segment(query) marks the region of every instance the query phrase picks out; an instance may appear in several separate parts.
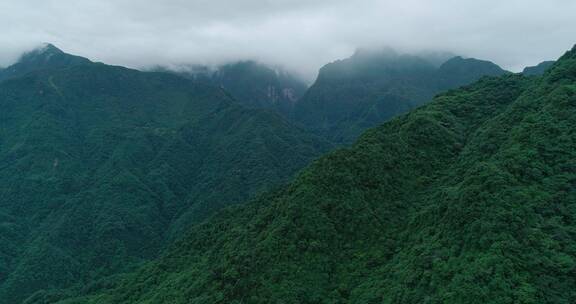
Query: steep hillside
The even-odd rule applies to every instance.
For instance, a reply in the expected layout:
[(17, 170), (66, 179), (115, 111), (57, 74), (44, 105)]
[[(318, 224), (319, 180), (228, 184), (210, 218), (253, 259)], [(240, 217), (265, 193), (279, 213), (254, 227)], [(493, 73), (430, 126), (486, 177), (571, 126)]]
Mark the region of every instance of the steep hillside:
[[(576, 74), (576, 47), (558, 61), (543, 79), (512, 75), (484, 79), (472, 85), (440, 95), (431, 103), (365, 133), (356, 144), (323, 157), (305, 170), (287, 187), (263, 196), (243, 207), (228, 209), (193, 230), (160, 259), (119, 280), (102, 281), (82, 291), (87, 297), (66, 300), (60, 303), (430, 303), (572, 303), (576, 301)], [(37, 295), (36, 300), (49, 298), (46, 293)]]
[[(287, 122), (275, 113), (241, 107), (220, 89), (164, 73), (144, 73), (124, 68), (92, 63), (58, 51), (59, 64), (31, 69), (23, 76), (0, 81), (0, 297), (3, 303), (15, 303), (38, 290), (60, 288), (83, 283), (128, 267), (150, 257), (192, 224), (224, 206), (244, 201), (258, 192), (282, 182), (330, 146)], [(42, 50), (26, 55), (15, 67), (22, 66), (23, 62), (45, 62), (46, 52)]]
[(483, 76), (497, 76), (507, 73), (491, 62), (455, 57), (438, 67), (425, 57), (409, 55), (400, 55), (388, 49), (380, 52), (368, 51), (359, 51), (350, 58), (326, 65), (321, 69), (317, 80), (297, 104), (293, 115), (294, 119), (315, 132), (338, 143), (351, 143), (366, 129), (377, 125), (428, 101), (437, 93), (452, 88), (471, 83)]

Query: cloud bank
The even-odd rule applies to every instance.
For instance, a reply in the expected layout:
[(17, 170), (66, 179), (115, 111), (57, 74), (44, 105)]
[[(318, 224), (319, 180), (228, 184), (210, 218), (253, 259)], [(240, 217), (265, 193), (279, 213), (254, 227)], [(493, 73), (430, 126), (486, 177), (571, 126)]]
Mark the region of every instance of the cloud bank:
[(217, 64), (243, 59), (252, 59), (289, 68), (311, 79), (322, 65), (333, 60), (349, 56), (358, 47), (376, 47), (389, 46), (404, 51), (428, 50), (449, 51), (467, 56), (491, 60), (508, 69), (515, 70), (549, 59), (554, 59), (576, 43), (576, 1), (570, 0), (394, 0), (167, 0), (159, 1), (137, 0), (2, 0), (0, 4), (0, 66), (14, 62), (20, 53), (43, 42), (50, 42), (69, 52), (103, 62), (141, 68), (157, 65), (204, 64)]

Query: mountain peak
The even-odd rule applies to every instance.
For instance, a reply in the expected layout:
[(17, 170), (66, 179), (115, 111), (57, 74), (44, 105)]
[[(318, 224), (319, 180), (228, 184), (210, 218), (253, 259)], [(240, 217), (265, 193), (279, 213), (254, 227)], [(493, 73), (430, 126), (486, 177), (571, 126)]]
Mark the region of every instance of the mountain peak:
[(39, 49), (38, 50), (43, 53), (64, 53), (63, 51), (54, 45), (50, 43), (43, 43)]
[(50, 43), (43, 43), (38, 49), (39, 51), (44, 52), (52, 52), (63, 53), (63, 51), (59, 49), (59, 48), (54, 45)]
[(45, 60), (49, 60), (51, 56), (58, 55), (63, 55), (67, 54), (52, 44), (48, 43), (44, 43), (36, 48), (32, 50), (25, 53), (20, 57), (19, 62), (33, 61), (37, 61), (40, 59)]
[(464, 58), (460, 56), (456, 56), (446, 61), (446, 62), (441, 65), (440, 70), (447, 72), (452, 72), (452, 73), (465, 71), (467, 72), (472, 71), (476, 71), (475, 75), (476, 74), (492, 75), (494, 76), (501, 75), (507, 72), (496, 64), (490, 61), (483, 60), (472, 58)]
[(364, 58), (368, 59), (379, 58), (395, 58), (400, 55), (393, 49), (389, 47), (383, 47), (385, 48), (376, 49), (360, 48), (356, 49), (354, 55), (353, 53), (352, 58)]
[(91, 61), (83, 57), (73, 55), (66, 53), (50, 43), (44, 43), (36, 48), (23, 54), (17, 62), (4, 70), (0, 71), (0, 80), (22, 76), (35, 71), (68, 67), (80, 64), (90, 63)]
[(461, 64), (476, 64), (480, 63), (487, 64), (493, 64), (492, 62), (484, 60), (482, 60), (474, 58), (465, 58), (461, 56), (454, 56), (446, 61), (443, 65), (448, 65), (456, 63)]

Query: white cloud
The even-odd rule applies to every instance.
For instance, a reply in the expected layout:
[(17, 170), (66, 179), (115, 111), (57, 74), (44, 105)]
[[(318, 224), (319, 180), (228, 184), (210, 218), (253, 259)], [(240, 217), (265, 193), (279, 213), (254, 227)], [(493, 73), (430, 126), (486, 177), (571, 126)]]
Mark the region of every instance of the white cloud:
[(15, 60), (19, 53), (42, 42), (51, 42), (69, 52), (109, 63), (137, 67), (186, 63), (205, 63), (212, 64), (241, 59), (257, 59), (268, 63), (284, 65), (312, 77), (319, 67), (327, 62), (350, 55), (356, 47), (390, 46), (404, 50), (430, 49), (451, 51), (462, 55), (492, 60), (506, 68), (517, 70), (524, 66), (555, 58), (576, 43), (576, 1), (568, 0), (434, 0), (353, 0), (170, 0), (156, 1), (134, 0), (3, 0), (0, 4), (0, 66)]

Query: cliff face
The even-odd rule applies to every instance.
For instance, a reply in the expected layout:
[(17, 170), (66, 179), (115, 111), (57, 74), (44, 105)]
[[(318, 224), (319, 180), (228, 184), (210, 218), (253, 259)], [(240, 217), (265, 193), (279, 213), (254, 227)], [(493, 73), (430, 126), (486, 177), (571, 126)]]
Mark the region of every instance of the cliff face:
[(244, 106), (250, 108), (270, 109), (275, 111), (288, 118), (293, 109), (295, 102), (303, 95), (307, 88), (307, 86), (302, 80), (279, 68), (274, 68), (252, 61), (241, 61), (220, 66), (214, 69), (210, 69), (206, 67), (199, 67), (191, 68), (190, 71), (181, 73), (182, 75), (200, 82), (206, 83), (223, 88), (238, 102)]

